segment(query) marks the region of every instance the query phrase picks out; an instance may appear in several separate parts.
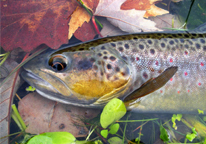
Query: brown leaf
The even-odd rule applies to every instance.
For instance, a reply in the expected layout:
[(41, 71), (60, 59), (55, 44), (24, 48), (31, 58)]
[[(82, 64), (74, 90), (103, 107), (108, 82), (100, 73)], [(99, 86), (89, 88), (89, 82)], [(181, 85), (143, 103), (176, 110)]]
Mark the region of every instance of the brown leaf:
[(82, 41), (86, 41), (90, 40), (94, 38), (96, 34), (96, 30), (95, 32), (92, 22), (91, 21), (88, 23), (84, 22), (84, 25), (83, 23), (82, 27), (79, 28), (74, 34), (74, 36), (78, 39)]
[(99, 112), (99, 111), (91, 109), (76, 107), (70, 105), (60, 104), (61, 103), (55, 104), (56, 102), (47, 99), (43, 97), (36, 93), (31, 93), (26, 96), (19, 102), (19, 106), (18, 109), (21, 116), (28, 127), (27, 126), (26, 132), (32, 133), (33, 134), (37, 134), (45, 132), (62, 131), (66, 131), (71, 133), (76, 137), (83, 137), (87, 135), (88, 131), (84, 124), (80, 119), (84, 118), (89, 116), (91, 118), (95, 117)]
[[(20, 80), (18, 75), (17, 78), (17, 79), (15, 82), (16, 73), (14, 73), (0, 88), (0, 138), (8, 135), (9, 135), (9, 129), (10, 119), (11, 105), (13, 101), (13, 97), (20, 84)], [(16, 62), (11, 60), (12, 59), (7, 59), (4, 64), (0, 67), (0, 72), (2, 75), (2, 70), (7, 70), (5, 71), (9, 72), (15, 67), (18, 65)], [(0, 139), (0, 143), (2, 144), (4, 143), (8, 143), (8, 137), (5, 138), (1, 139)]]
[(1, 45), (6, 51), (10, 51), (15, 48), (20, 47), (25, 51), (30, 51), (34, 48), (43, 43), (54, 49), (56, 49), (61, 45), (68, 42), (68, 18), (75, 9), (78, 4), (75, 0), (69, 0), (71, 1), (63, 0), (56, 0), (40, 1), (42, 2), (29, 0), (25, 2), (24, 0), (15, 1), (11, 0), (1, 1)]
[(88, 22), (87, 23), (90, 21), (91, 17), (86, 11), (83, 7), (78, 6), (71, 16), (71, 18), (69, 24), (69, 30), (68, 39), (70, 39), (75, 31), (80, 27), (82, 26), (84, 22)]

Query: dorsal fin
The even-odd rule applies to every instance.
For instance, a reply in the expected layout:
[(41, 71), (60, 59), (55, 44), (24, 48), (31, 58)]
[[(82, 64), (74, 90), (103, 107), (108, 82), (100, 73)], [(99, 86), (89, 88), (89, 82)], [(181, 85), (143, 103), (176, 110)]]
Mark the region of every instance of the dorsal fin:
[(162, 73), (157, 77), (155, 78), (153, 78), (144, 83), (142, 86), (133, 92), (128, 96), (124, 99), (124, 102), (127, 107), (130, 103), (131, 103), (135, 101), (139, 98), (144, 96), (155, 91), (165, 85), (176, 72), (177, 72), (178, 68), (179, 67), (170, 67), (168, 68)]

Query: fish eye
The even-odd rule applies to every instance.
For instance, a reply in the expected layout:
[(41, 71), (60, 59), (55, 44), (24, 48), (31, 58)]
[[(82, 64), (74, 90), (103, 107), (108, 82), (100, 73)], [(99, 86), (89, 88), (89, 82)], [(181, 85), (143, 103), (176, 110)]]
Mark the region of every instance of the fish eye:
[(49, 66), (51, 66), (54, 71), (60, 71), (64, 70), (67, 66), (67, 60), (64, 56), (60, 55), (56, 55), (52, 56), (49, 60)]

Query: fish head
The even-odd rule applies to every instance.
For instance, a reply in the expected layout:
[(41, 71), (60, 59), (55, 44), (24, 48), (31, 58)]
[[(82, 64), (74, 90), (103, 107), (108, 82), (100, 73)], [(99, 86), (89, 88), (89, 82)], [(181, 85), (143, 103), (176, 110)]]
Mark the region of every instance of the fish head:
[(66, 49), (54, 51), (49, 50), (43, 54), (41, 54), (28, 62), (23, 66), (24, 70), (21, 75), (31, 86), (35, 87), (37, 92), (43, 96), (53, 100), (68, 104), (71, 104), (81, 106), (95, 107), (102, 106), (108, 102), (111, 99), (115, 97), (122, 98), (127, 90), (128, 90), (131, 83), (131, 72), (128, 64), (121, 58), (116, 50), (105, 47), (99, 46), (85, 50), (79, 50), (75, 51), (65, 50)]

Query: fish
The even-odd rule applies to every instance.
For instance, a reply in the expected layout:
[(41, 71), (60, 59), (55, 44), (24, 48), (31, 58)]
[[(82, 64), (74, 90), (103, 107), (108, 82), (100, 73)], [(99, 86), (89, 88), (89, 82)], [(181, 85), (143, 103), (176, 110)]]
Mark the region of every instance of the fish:
[(37, 92), (41, 95), (49, 99), (62, 103), (85, 107), (102, 107), (113, 98), (118, 98), (124, 101), (126, 106), (131, 109), (135, 108), (140, 111), (159, 111), (163, 112), (168, 111), (174, 112), (179, 111), (196, 111), (197, 109), (206, 110), (206, 35), (205, 31), (206, 23), (193, 31), (159, 32), (147, 32), (108, 37), (97, 39), (83, 43), (63, 46), (56, 50), (49, 49), (44, 53), (39, 55), (25, 64), (21, 75), (31, 86), (35, 87)]

